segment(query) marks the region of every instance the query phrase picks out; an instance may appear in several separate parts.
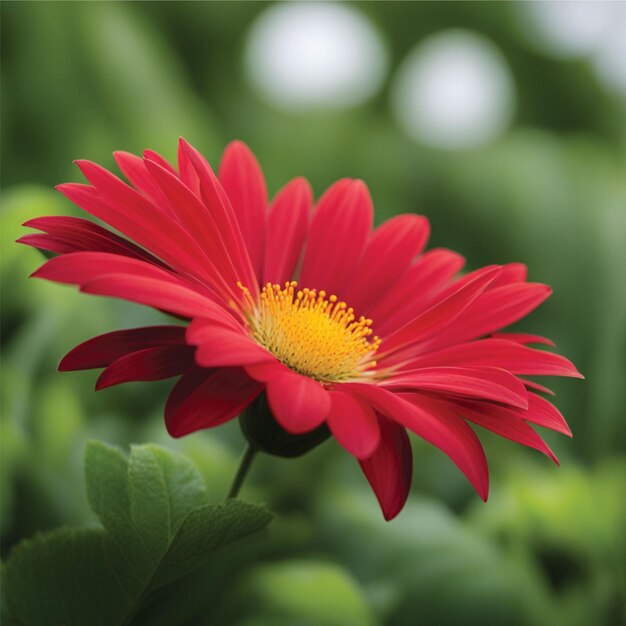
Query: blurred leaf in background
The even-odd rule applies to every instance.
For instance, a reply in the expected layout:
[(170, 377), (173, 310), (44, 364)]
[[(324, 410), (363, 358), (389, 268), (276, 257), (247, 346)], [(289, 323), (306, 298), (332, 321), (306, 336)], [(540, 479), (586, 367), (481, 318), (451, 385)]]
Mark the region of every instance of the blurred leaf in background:
[(56, 373), (57, 362), (76, 343), (115, 328), (157, 323), (161, 315), (122, 302), (93, 301), (73, 290), (26, 279), (42, 260), (38, 253), (12, 242), (27, 231), (20, 224), (37, 215), (78, 214), (52, 187), (80, 177), (71, 162), (84, 157), (113, 168), (112, 151), (156, 149), (173, 159), (179, 134), (198, 146), (214, 164), (226, 142), (237, 137), (250, 144), (265, 170), (271, 194), (294, 175), (309, 177), (317, 195), (342, 175), (363, 178), (371, 189), (379, 222), (401, 212), (423, 212), (432, 223), (431, 247), (448, 246), (465, 255), (470, 270), (484, 264), (518, 261), (528, 264), (530, 280), (550, 283), (555, 295), (523, 324), (524, 330), (550, 336), (586, 377), (586, 382), (557, 381), (557, 404), (573, 427), (574, 441), (546, 437), (561, 459), (562, 469), (508, 442), (485, 437), (495, 484), (488, 505), (477, 503), (448, 460), (417, 440), (413, 496), (401, 518), (386, 525), (356, 468), (331, 442), (296, 462), (261, 458), (243, 497), (268, 503), (279, 515), (262, 539), (253, 537), (221, 554), (220, 567), (202, 566), (144, 609), (145, 624), (326, 624), (556, 624), (611, 626), (623, 623), (625, 612), (624, 484), (626, 397), (626, 51), (626, 5), (617, 2), (471, 3), (307, 3), (47, 2), (2, 2), (1, 269), (2, 294), (1, 543), (5, 562), (18, 542), (65, 524), (57, 541), (92, 542), (95, 530), (77, 530), (97, 522), (84, 495), (82, 461), (85, 442), (94, 437), (122, 446), (153, 441), (186, 455), (203, 475), (209, 501), (223, 500), (243, 442), (235, 424), (175, 442), (167, 437), (161, 417), (168, 384), (129, 385), (95, 394), (93, 373)]

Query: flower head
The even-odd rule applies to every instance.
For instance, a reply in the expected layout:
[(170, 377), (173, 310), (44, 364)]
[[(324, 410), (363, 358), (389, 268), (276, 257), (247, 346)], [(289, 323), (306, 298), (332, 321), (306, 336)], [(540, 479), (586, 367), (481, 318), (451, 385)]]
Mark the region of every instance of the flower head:
[(43, 232), (22, 237), (21, 242), (57, 254), (33, 274), (40, 278), (78, 285), (82, 292), (120, 298), (159, 309), (178, 318), (175, 324), (117, 331), (93, 338), (76, 347), (61, 361), (60, 370), (104, 368), (96, 388), (128, 382), (178, 377), (165, 406), (167, 430), (176, 437), (224, 423), (253, 405), (268, 407), (273, 424), (264, 426), (259, 409), (243, 431), (280, 433), (301, 452), (332, 434), (358, 461), (377, 496), (386, 519), (394, 517), (403, 507), (411, 484), (412, 456), (407, 429), (448, 454), (484, 500), (488, 494), (488, 472), (484, 452), (470, 422), (556, 458), (531, 425), (571, 434), (560, 412), (543, 396), (550, 391), (525, 377), (535, 375), (581, 376), (566, 358), (528, 345), (552, 343), (539, 336), (499, 331), (529, 314), (550, 295), (548, 286), (526, 282), (526, 268), (519, 264), (492, 266), (459, 276), (464, 260), (445, 248), (423, 252), (430, 232), (427, 219), (413, 214), (397, 216), (372, 231), (373, 209), (368, 190), (362, 181), (346, 179), (335, 182), (314, 206), (310, 187), (304, 179), (291, 180), (268, 204), (264, 177), (252, 153), (240, 141), (228, 145), (217, 177), (203, 156), (181, 138), (176, 168), (153, 151), (145, 151), (143, 158), (120, 152), (114, 156), (130, 185), (91, 161), (76, 162), (90, 184), (65, 184), (58, 187), (71, 201), (124, 236), (82, 218), (45, 216), (25, 223)]

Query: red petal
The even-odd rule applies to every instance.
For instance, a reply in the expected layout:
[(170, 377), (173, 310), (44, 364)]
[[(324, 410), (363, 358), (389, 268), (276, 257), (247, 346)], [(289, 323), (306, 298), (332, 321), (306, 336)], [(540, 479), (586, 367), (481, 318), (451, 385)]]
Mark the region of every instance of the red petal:
[(127, 382), (142, 381), (152, 381), (165, 379), (180, 375), (193, 365), (193, 348), (189, 346), (165, 346), (163, 347), (152, 347), (128, 354), (111, 363), (101, 374), (96, 384), (96, 390)]
[(452, 441), (445, 443), (449, 447), (449, 451), (438, 445), (457, 465), (468, 479), (483, 501), (487, 501), (489, 488), (488, 466), (484, 451), (479, 439), (474, 432), (463, 419), (459, 417), (456, 411), (448, 408), (447, 404), (431, 398), (425, 398), (417, 394), (399, 394), (404, 398), (408, 400), (422, 412), (421, 419), (427, 414), (439, 420), (449, 428)]
[(403, 274), (399, 276), (388, 290), (379, 296), (372, 306), (366, 309), (366, 314), (374, 320), (376, 331), (381, 335), (385, 335), (398, 329), (431, 306), (434, 302), (436, 297), (454, 276), (464, 265), (465, 261), (463, 257), (451, 251), (444, 249), (434, 249), (421, 256)]
[[(211, 280), (211, 276), (205, 271), (204, 264), (207, 258), (195, 242), (180, 226), (174, 219), (164, 214), (137, 192), (133, 190), (111, 174), (106, 174), (133, 194), (135, 199), (139, 198), (136, 204), (125, 204), (126, 198), (118, 198), (114, 193), (106, 197), (106, 202), (94, 187), (73, 183), (56, 186), (65, 196), (84, 210), (123, 233), (165, 261), (172, 267), (199, 277)], [(80, 165), (95, 180), (100, 181), (101, 172), (107, 172), (100, 167), (97, 176), (93, 174), (93, 168), (99, 168), (95, 164), (89, 164), (91, 170), (84, 162)]]
[(518, 376), (518, 377), (528, 389), (530, 389), (553, 396), (556, 396), (555, 392), (548, 388), (533, 381), (522, 378)]
[[(501, 266), (501, 271), (494, 281), (490, 285), (488, 290), (494, 289), (497, 286), (510, 285), (511, 283), (524, 282), (523, 275), (525, 278), (526, 268), (523, 264), (512, 263)], [(480, 268), (465, 274), (449, 285), (440, 294), (441, 298), (445, 298), (463, 286), (474, 280), (476, 277), (481, 275), (485, 268)]]
[(183, 176), (183, 163), (189, 163), (185, 167), (191, 166), (195, 171), (197, 178), (200, 196), (209, 210), (227, 250), (229, 250), (238, 275), (242, 277), (241, 281), (253, 292), (257, 289), (258, 281), (236, 217), (228, 197), (207, 161), (197, 150), (181, 138), (180, 143), (180, 153), (185, 154), (181, 162), (181, 179), (187, 184), (185, 179), (188, 175)]
[(129, 181), (136, 189), (142, 193), (153, 203), (169, 214), (176, 215), (175, 207), (172, 205), (150, 175), (145, 162), (142, 158), (124, 151), (116, 151), (113, 155), (120, 169)]
[(528, 398), (529, 402), (528, 409), (522, 417), (527, 421), (571, 437), (572, 433), (563, 415), (559, 412), (557, 408), (544, 398), (533, 393), (529, 393)]
[(322, 424), (328, 415), (330, 410), (331, 402), (329, 394), (321, 384), (314, 380), (291, 371), (287, 370), (269, 380), (267, 384), (267, 396), (270, 407), (274, 416), (284, 429), (293, 434), (300, 434), (313, 430)]
[(276, 359), (273, 360), (260, 363), (253, 363), (245, 365), (244, 367), (246, 371), (251, 377), (260, 382), (266, 382), (280, 374), (292, 371)]
[(144, 159), (152, 161), (156, 163), (174, 175), (178, 176), (176, 169), (162, 156), (156, 152), (148, 149), (144, 150), (142, 155)]
[[(96, 164), (88, 161), (76, 161), (83, 174), (93, 185), (101, 199), (109, 206), (108, 217), (113, 217), (122, 227), (117, 226), (105, 217), (104, 219), (123, 232), (132, 224), (133, 230), (141, 239), (129, 233), (132, 238), (143, 244), (142, 239), (149, 241), (148, 249), (153, 250), (162, 258), (167, 259), (163, 253), (185, 264), (199, 276), (204, 276), (202, 260), (207, 257), (194, 238), (184, 230), (174, 217), (159, 208), (107, 170)], [(64, 192), (68, 186), (59, 186)]]
[(224, 326), (233, 331), (242, 334), (245, 332), (241, 323), (233, 317), (229, 317), (222, 320), (195, 318), (188, 326), (186, 332), (186, 343), (197, 346), (212, 340), (216, 333), (220, 333), (220, 328), (216, 328), (216, 323), (219, 327)]
[(179, 283), (179, 279), (169, 272), (147, 262), (129, 257), (114, 254), (97, 252), (73, 252), (50, 259), (30, 276), (61, 283), (74, 284), (80, 285), (92, 280), (111, 274), (118, 274), (162, 280)]
[(130, 353), (152, 347), (165, 346), (179, 346), (185, 344), (185, 328), (181, 326), (151, 326), (111, 332), (97, 336), (82, 343), (69, 352), (62, 360), (58, 367), (59, 371), (67, 371), (91, 369), (105, 367), (114, 361)]
[(487, 500), (488, 490), (488, 471), (486, 459), (480, 442), (470, 427), (452, 411), (446, 409), (444, 405), (433, 411), (431, 403), (423, 405), (417, 403), (421, 397), (414, 394), (397, 394), (375, 385), (356, 383), (343, 383), (350, 389), (369, 400), (376, 410), (408, 429), (447, 454), (465, 475), (483, 500)]
[(374, 231), (356, 268), (342, 296), (355, 310), (361, 312), (387, 289), (397, 277), (401, 275), (415, 257), (421, 252), (427, 241), (430, 231), (428, 220), (422, 216), (409, 214), (397, 216), (385, 222)]
[(58, 254), (64, 254), (85, 249), (84, 247), (80, 247), (71, 241), (65, 240), (62, 238), (40, 233), (34, 234), (26, 234), (16, 240), (16, 243), (27, 245), (40, 250), (49, 251)]
[(524, 282), (526, 281), (528, 272), (527, 266), (521, 263), (510, 263), (505, 265), (502, 272), (490, 287), (493, 288), (507, 284), (513, 283)]
[(312, 202), (312, 191), (308, 182), (302, 178), (296, 178), (280, 190), (274, 199), (269, 211), (266, 233), (266, 243), (263, 278), (263, 283), (281, 284), (292, 279), (306, 239)]
[(490, 338), (507, 340), (522, 344), (540, 344), (547, 345), (551, 347), (555, 347), (555, 343), (549, 339), (539, 335), (526, 333), (517, 333), (501, 332), (492, 334)]
[(382, 345), (379, 360), (380, 365), (396, 361), (401, 357), (396, 357), (392, 360), (385, 359), (384, 355), (426, 340), (447, 327), (462, 314), (465, 309), (481, 295), (498, 274), (501, 268), (497, 267), (484, 268), (479, 275), (442, 301), (428, 309), (385, 339)]
[(380, 385), (390, 389), (413, 389), (431, 391), (446, 394), (457, 395), (499, 402), (522, 408), (528, 408), (528, 394), (522, 382), (513, 375), (505, 370), (493, 367), (470, 368), (466, 367), (433, 367), (413, 370), (395, 375), (383, 381)]
[(223, 368), (215, 370), (192, 367), (181, 378), (170, 393), (165, 409), (165, 422), (169, 434), (174, 437), (179, 437), (201, 429), (215, 427), (239, 415), (262, 390), (262, 385), (251, 379), (240, 368)]
[(187, 318), (200, 317), (219, 320), (226, 320), (230, 318), (230, 314), (212, 299), (178, 283), (171, 281), (120, 274), (111, 274), (81, 285), (81, 291), (92, 294), (114, 297), (149, 306)]
[(327, 418), (327, 422), (332, 434), (344, 448), (358, 459), (362, 460), (371, 456), (380, 443), (380, 430), (377, 416), (370, 406), (358, 397), (338, 391), (330, 391), (331, 407)]
[(491, 338), (487, 338), (453, 346), (418, 356), (411, 363), (411, 367), (424, 367), (444, 365), (457, 366), (491, 366), (505, 369), (514, 374), (527, 375), (563, 376), (582, 378), (582, 376), (568, 359), (557, 354), (529, 348), (513, 341)]
[(341, 289), (354, 270), (364, 248), (372, 226), (373, 214), (372, 202), (367, 188), (362, 181), (343, 179), (331, 186), (319, 201), (312, 220), (299, 282), (301, 287), (309, 287), (339, 295)]
[(260, 281), (265, 243), (267, 201), (267, 191), (264, 177), (260, 167), (255, 157), (246, 145), (239, 141), (234, 141), (228, 145), (223, 155), (219, 171), (219, 179), (230, 200), (235, 213), (256, 274)]
[(49, 235), (26, 235), (17, 241), (62, 254), (70, 252), (87, 251), (106, 252), (145, 260), (160, 266), (165, 266), (161, 261), (138, 246), (90, 221), (81, 218), (66, 216), (52, 216), (32, 219), (25, 222), (24, 226), (41, 230)]
[(445, 346), (454, 344), (492, 333), (513, 323), (526, 316), (548, 298), (552, 291), (548, 286), (535, 283), (516, 283), (488, 290), (479, 298), (438, 337), (433, 340), (432, 346)]
[(369, 457), (361, 461), (360, 465), (380, 504), (385, 520), (389, 521), (395, 517), (404, 506), (410, 489), (412, 477), (412, 458), (411, 445), (405, 429), (390, 421), (381, 417), (379, 421), (380, 425), (380, 443), (375, 452)]
[(237, 366), (276, 360), (274, 356), (258, 344), (244, 332), (235, 332), (223, 326), (213, 325), (211, 332), (206, 326), (203, 331), (203, 341), (196, 350), (195, 357), (197, 363), (204, 367), (214, 367)]
[(484, 402), (454, 401), (457, 410), (463, 417), (500, 436), (543, 452), (558, 465), (558, 460), (547, 444), (524, 420), (528, 411)]
[(195, 168), (188, 154), (189, 150), (187, 142), (180, 138), (177, 153), (179, 176), (181, 180), (198, 198), (202, 197), (200, 186), (199, 178)]
[(188, 233), (192, 235), (205, 251), (209, 260), (206, 265), (210, 270), (213, 284), (217, 285), (222, 293), (231, 293), (239, 298), (240, 294), (233, 291), (237, 282), (245, 278), (237, 273), (236, 264), (231, 258), (230, 253), (227, 249), (212, 214), (206, 207), (179, 178), (157, 164), (146, 160), (145, 166), (164, 195), (173, 206), (177, 207), (177, 217)]

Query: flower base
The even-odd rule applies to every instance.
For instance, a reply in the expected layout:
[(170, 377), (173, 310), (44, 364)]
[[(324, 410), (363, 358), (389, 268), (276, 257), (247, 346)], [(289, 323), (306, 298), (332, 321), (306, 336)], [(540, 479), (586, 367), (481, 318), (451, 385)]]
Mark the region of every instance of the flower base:
[(300, 435), (290, 434), (281, 427), (273, 416), (266, 399), (265, 393), (261, 393), (249, 406), (239, 419), (241, 429), (248, 442), (257, 450), (276, 456), (290, 458), (301, 456), (322, 443), (330, 437), (329, 429), (324, 425), (308, 433)]

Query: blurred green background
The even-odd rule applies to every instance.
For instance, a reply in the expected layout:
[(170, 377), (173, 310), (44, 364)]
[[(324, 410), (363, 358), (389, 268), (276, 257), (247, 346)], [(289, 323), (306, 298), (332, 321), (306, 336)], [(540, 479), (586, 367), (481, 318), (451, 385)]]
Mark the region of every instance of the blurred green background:
[(348, 5), (164, 2), (33, 3), (2, 2), (2, 484), (1, 539), (4, 558), (18, 540), (62, 524), (83, 525), (93, 522), (84, 494), (82, 464), (83, 442), (92, 437), (119, 444), (154, 441), (187, 453), (201, 467), (213, 499), (223, 499), (244, 443), (235, 423), (179, 441), (169, 440), (162, 423), (162, 408), (170, 384), (132, 384), (94, 394), (94, 372), (57, 374), (56, 363), (74, 344), (106, 331), (160, 321), (160, 314), (133, 305), (80, 295), (73, 289), (26, 279), (43, 259), (38, 252), (11, 243), (25, 231), (19, 224), (36, 215), (78, 213), (52, 186), (80, 178), (71, 160), (86, 157), (113, 169), (112, 150), (156, 149), (172, 159), (181, 134), (216, 163), (227, 141), (239, 137), (250, 145), (264, 168), (271, 194), (293, 175), (308, 176), (317, 195), (342, 175), (363, 178), (371, 189), (379, 222), (399, 212), (427, 214), (433, 226), (431, 246), (451, 247), (466, 256), (469, 267), (520, 260), (529, 266), (530, 279), (550, 283), (556, 293), (519, 328), (549, 336), (586, 376), (586, 381), (549, 381), (574, 433), (574, 440), (545, 434), (562, 462), (559, 470), (537, 453), (481, 433), (490, 460), (492, 488), (489, 504), (483, 505), (445, 456), (416, 440), (414, 486), (407, 507), (396, 520), (386, 525), (357, 465), (332, 441), (297, 461), (260, 458), (242, 497), (265, 502), (280, 515), (265, 535), (220, 553), (218, 560), (158, 600), (146, 623), (318, 626), (456, 624), (603, 626), (624, 623), (626, 508), (625, 399), (626, 363), (626, 50), (625, 3), (352, 3)]

